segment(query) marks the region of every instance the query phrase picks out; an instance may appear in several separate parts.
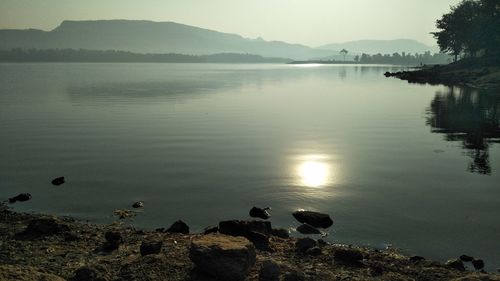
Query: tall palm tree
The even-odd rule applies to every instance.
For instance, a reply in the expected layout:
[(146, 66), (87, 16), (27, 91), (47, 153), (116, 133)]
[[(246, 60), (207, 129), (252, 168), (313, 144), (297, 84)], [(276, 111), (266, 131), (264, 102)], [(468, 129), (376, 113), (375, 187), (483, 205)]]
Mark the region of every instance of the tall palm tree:
[(344, 58), (344, 63), (346, 60), (346, 56), (348, 53), (349, 52), (345, 49), (343, 49), (338, 53), (343, 54)]

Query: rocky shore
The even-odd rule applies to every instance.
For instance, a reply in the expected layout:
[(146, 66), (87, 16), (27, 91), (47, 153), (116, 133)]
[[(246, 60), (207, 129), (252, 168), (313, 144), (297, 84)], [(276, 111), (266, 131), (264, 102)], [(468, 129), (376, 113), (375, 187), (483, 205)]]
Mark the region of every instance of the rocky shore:
[[(91, 281), (158, 280), (282, 280), (289, 281), (314, 280), (500, 280), (498, 275), (480, 270), (485, 264), (465, 255), (444, 264), (417, 256), (407, 257), (391, 249), (383, 251), (349, 245), (332, 244), (310, 238), (289, 238), (287, 230), (273, 229), (270, 222), (262, 220), (235, 220), (220, 222), (218, 226), (207, 228), (205, 233), (195, 234), (189, 232), (189, 227), (181, 221), (174, 222), (168, 229), (161, 228), (154, 231), (146, 231), (125, 226), (119, 222), (108, 225), (94, 225), (81, 222), (71, 218), (14, 212), (0, 203), (0, 280)], [(313, 213), (294, 213), (295, 218), (313, 228), (309, 223), (324, 227), (331, 225), (329, 215)], [(476, 262), (478, 270), (467, 270), (463, 265), (467, 262)]]
[(500, 89), (500, 59), (496, 58), (490, 59), (477, 59), (473, 60), (469, 59), (463, 60), (446, 65), (441, 65), (427, 66), (415, 71), (387, 72), (383, 75), (387, 77), (393, 77), (408, 81), (410, 83), (427, 84), (436, 85), (440, 84), (450, 86), (464, 86), (481, 89), (494, 90)]

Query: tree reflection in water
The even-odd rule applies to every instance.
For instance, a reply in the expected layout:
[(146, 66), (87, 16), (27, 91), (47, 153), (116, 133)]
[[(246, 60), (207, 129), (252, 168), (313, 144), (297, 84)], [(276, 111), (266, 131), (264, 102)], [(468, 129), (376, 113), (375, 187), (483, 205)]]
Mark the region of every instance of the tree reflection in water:
[(499, 114), (500, 96), (498, 92), (480, 92), (474, 89), (451, 87), (443, 92), (438, 91), (432, 101), (428, 110), (427, 125), (431, 126), (431, 131), (435, 133), (440, 133), (445, 134), (446, 141), (461, 141), (467, 155), (472, 158), (467, 169), (474, 173), (487, 174), (491, 174), (491, 168), (489, 162), (489, 143), (500, 143), (500, 123)]

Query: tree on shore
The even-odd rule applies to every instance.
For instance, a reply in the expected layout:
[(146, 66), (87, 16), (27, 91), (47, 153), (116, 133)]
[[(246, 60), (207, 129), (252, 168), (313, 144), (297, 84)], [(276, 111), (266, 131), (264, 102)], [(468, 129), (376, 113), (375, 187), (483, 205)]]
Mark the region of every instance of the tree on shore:
[(344, 63), (346, 60), (346, 56), (348, 53), (349, 52), (345, 49), (343, 49), (338, 53), (343, 54), (344, 58)]
[(437, 20), (436, 26), (439, 31), (432, 33), (437, 40), (439, 46), (441, 51), (453, 55), (456, 61), (459, 56), (471, 57), (486, 56), (500, 56), (500, 0), (464, 0), (457, 5), (450, 8), (452, 10)]

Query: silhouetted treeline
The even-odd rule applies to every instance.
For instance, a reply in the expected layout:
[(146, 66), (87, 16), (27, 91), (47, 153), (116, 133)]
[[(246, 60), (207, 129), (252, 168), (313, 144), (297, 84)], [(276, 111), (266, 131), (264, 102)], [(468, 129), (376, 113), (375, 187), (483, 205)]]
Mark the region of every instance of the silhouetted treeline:
[(321, 63), (319, 64), (379, 64), (402, 65), (410, 65), (439, 64), (443, 64), (451, 62), (451, 58), (448, 54), (438, 53), (433, 54), (429, 51), (422, 54), (414, 53), (416, 54), (411, 54), (403, 52), (401, 54), (397, 53), (391, 54), (393, 55), (387, 54), (384, 55), (380, 54), (370, 55), (368, 54), (356, 55), (353, 61), (322, 60), (296, 61), (292, 62), (292, 64)]
[(165, 54), (142, 54), (123, 51), (110, 50), (102, 51), (98, 50), (72, 49), (54, 49), (46, 50), (17, 48), (10, 50), (0, 50), (0, 61), (5, 62), (153, 62), (160, 63), (164, 62), (177, 63), (284, 63), (292, 60), (284, 58), (270, 58), (249, 54), (224, 53), (211, 55), (188, 55), (171, 53)]
[(447, 54), (439, 53), (432, 54), (429, 51), (422, 54), (411, 54), (403, 52), (401, 54), (397, 53), (391, 54), (393, 55), (385, 54), (386, 55), (378, 54), (372, 55), (364, 54), (355, 57), (354, 60), (360, 63), (365, 64), (383, 64), (406, 65), (412, 65), (435, 64), (442, 64), (450, 62), (450, 58)]
[(442, 51), (453, 55), (456, 61), (459, 56), (466, 57), (489, 56), (500, 56), (500, 0), (463, 0), (459, 5), (451, 7), (451, 12), (444, 15), (437, 21), (436, 26), (440, 31), (433, 33)]

